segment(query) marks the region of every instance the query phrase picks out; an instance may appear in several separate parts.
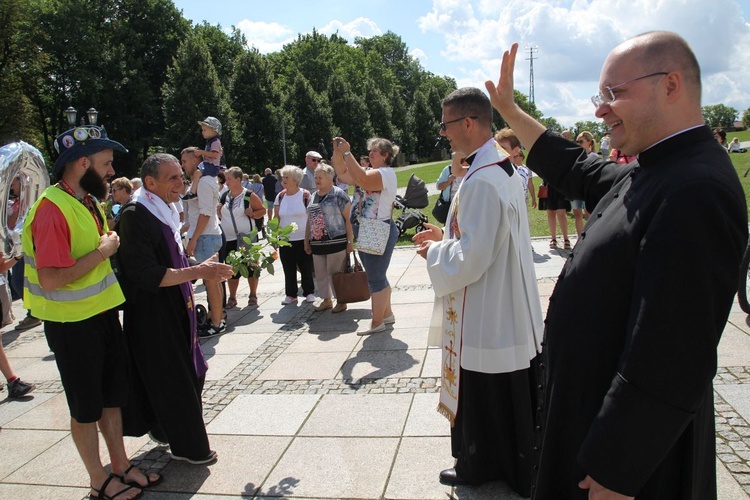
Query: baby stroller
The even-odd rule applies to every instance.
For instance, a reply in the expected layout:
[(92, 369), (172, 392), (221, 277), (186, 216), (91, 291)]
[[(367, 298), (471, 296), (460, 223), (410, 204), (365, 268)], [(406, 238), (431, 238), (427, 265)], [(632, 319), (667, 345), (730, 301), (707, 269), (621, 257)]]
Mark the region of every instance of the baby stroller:
[(403, 235), (407, 230), (416, 227), (418, 233), (426, 228), (422, 225), (428, 221), (428, 217), (418, 209), (424, 208), (429, 205), (428, 195), (428, 191), (423, 180), (413, 174), (411, 174), (404, 196), (397, 195), (393, 204), (395, 208), (403, 211), (398, 216), (395, 223), (399, 230), (399, 235)]

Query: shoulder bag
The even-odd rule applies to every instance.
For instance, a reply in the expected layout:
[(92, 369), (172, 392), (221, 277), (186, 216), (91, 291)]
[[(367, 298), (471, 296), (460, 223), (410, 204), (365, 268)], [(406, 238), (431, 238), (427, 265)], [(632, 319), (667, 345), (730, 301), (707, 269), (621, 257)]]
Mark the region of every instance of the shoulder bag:
[(367, 275), (357, 257), (355, 252), (351, 252), (354, 258), (354, 265), (352, 265), (351, 257), (349, 255), (344, 265), (344, 269), (340, 272), (333, 274), (331, 278), (335, 296), (338, 303), (354, 303), (369, 300), (370, 296), (370, 292), (367, 280)]
[[(250, 239), (250, 234), (246, 233), (239, 233), (237, 227), (233, 212), (233, 206), (234, 200), (231, 196), (227, 196), (228, 205), (228, 209), (233, 227), (237, 238), (237, 250), (248, 247), (252, 244), (248, 243), (245, 238)], [(244, 200), (244, 194), (248, 191), (244, 187), (242, 195)]]
[(376, 255), (383, 255), (390, 235), (390, 222), (376, 219), (366, 218), (363, 215), (363, 200), (364, 196), (360, 196), (359, 209), (359, 230), (357, 238), (357, 249), (361, 252)]

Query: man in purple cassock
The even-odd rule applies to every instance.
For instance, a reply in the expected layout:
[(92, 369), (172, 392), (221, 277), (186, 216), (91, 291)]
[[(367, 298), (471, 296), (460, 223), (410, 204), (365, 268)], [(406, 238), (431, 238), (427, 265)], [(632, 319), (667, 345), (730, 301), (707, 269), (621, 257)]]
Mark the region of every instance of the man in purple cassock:
[(195, 302), (191, 281), (198, 279), (225, 280), (232, 276), (232, 267), (209, 259), (196, 266), (189, 267), (181, 240), (179, 215), (174, 203), (179, 200), (182, 183), (182, 168), (174, 155), (156, 154), (146, 158), (141, 171), (143, 186), (134, 195), (135, 202), (123, 208), (118, 227), (121, 243), (118, 255), (119, 276), (126, 298), (123, 320), (131, 367), (131, 393), (128, 406), (123, 409), (124, 435), (140, 436), (149, 433), (155, 440), (170, 444), (172, 458), (195, 464), (211, 463), (216, 459), (216, 454), (210, 447), (203, 420), (201, 394), (207, 368), (196, 332)]

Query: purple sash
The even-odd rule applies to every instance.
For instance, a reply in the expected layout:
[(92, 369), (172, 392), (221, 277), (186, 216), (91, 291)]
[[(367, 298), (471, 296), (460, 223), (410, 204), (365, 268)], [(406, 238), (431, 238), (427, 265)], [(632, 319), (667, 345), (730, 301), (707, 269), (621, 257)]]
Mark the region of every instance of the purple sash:
[[(192, 283), (188, 281), (178, 285), (182, 294), (185, 304), (186, 310), (189, 320), (191, 353), (196, 373), (199, 379), (203, 377), (207, 371), (208, 367), (202, 351), (197, 333), (197, 322), (194, 297)], [(171, 229), (166, 224), (161, 224), (163, 230), (172, 261), (172, 268), (178, 269), (190, 267), (185, 255), (180, 250)]]

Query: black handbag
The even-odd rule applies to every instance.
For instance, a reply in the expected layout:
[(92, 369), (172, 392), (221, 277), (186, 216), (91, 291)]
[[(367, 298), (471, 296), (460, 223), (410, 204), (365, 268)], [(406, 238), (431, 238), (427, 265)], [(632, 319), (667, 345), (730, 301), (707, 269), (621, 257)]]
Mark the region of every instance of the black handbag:
[(445, 202), (442, 198), (442, 194), (438, 196), (438, 197), (435, 205), (432, 210), (432, 214), (438, 222), (445, 225), (450, 207), (450, 202)]
[(348, 255), (344, 265), (344, 269), (340, 272), (333, 274), (331, 278), (335, 296), (338, 303), (346, 304), (365, 301), (370, 299), (370, 293), (369, 286), (367, 282), (367, 275), (357, 257), (355, 252), (351, 252), (354, 257), (354, 265)]

